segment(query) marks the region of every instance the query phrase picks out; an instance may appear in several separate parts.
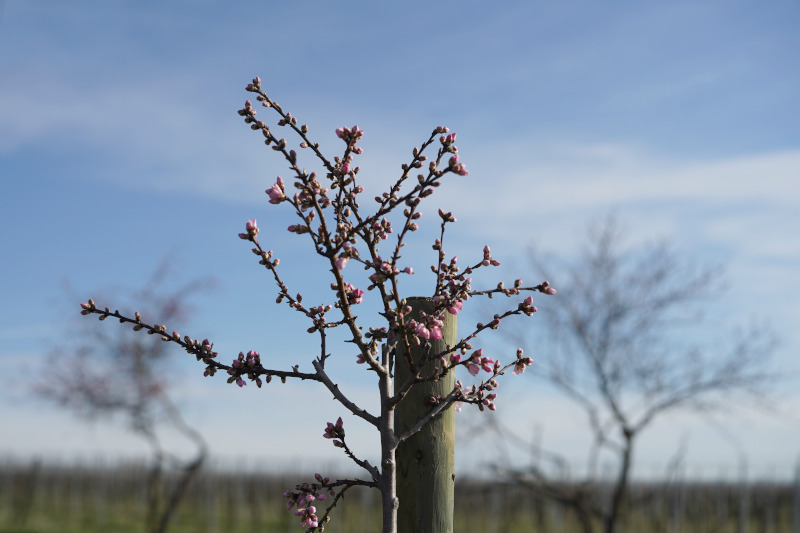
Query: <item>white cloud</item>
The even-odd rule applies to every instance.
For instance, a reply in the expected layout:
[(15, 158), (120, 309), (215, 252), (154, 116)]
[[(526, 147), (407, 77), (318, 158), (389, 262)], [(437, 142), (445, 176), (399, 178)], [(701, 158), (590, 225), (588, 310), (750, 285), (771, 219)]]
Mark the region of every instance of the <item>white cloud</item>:
[[(703, 161), (688, 161), (647, 152), (635, 146), (621, 144), (546, 145), (526, 153), (514, 150), (511, 154), (474, 161), (475, 157), (464, 157), (466, 161), (474, 160), (470, 168), (486, 181), (491, 180), (485, 191), (500, 200), (495, 205), (486, 202), (486, 195), (456, 193), (461, 209), (494, 208), (496, 215), (518, 215), (528, 209), (543, 213), (602, 207), (609, 208), (655, 202), (702, 202), (705, 208), (718, 205), (738, 203), (750, 205), (762, 202), (795, 207), (800, 203), (800, 150), (795, 150)], [(517, 164), (496, 165), (495, 161), (511, 161), (525, 158), (523, 169)]]

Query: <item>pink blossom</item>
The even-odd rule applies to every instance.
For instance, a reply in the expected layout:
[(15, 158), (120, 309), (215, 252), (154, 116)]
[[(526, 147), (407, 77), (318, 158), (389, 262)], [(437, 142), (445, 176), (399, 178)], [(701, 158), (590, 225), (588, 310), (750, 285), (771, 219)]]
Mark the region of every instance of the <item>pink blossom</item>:
[(315, 515), (316, 509), (314, 506), (308, 506), (310, 507), (298, 509), (294, 514), (301, 517), (301, 526), (308, 528), (317, 528), (319, 524), (318, 523), (318, 517)]
[(253, 240), (258, 233), (259, 229), (258, 230), (256, 219), (252, 219), (247, 221), (246, 226), (246, 233), (239, 233), (238, 236), (242, 239), (249, 240)]
[(457, 153), (450, 158), (449, 163), (449, 169), (455, 173), (459, 175), (464, 176), (468, 175), (468, 172), (464, 164), (459, 162), (459, 157)]
[(352, 127), (353, 128), (342, 127), (335, 130), (336, 135), (350, 144), (353, 144), (363, 136), (364, 131), (359, 129), (357, 124)]
[(527, 367), (533, 363), (533, 359), (529, 357), (518, 359), (515, 365), (513, 372), (514, 375), (519, 375), (523, 373)]
[(483, 357), (482, 359), (481, 357), (481, 365), (484, 371), (488, 373), (491, 373), (493, 369), (494, 360), (491, 358), (487, 357)]
[(544, 292), (549, 295), (554, 295), (557, 293), (556, 289), (547, 287), (544, 291)]
[(462, 410), (462, 401), (455, 401), (453, 404), (456, 412), (461, 412)]
[(350, 259), (350, 257), (343, 256), (339, 256), (335, 261), (335, 265), (337, 269), (338, 270), (342, 270), (346, 265)]
[(363, 295), (365, 294), (363, 290), (357, 288), (352, 292), (353, 298), (351, 303), (356, 304), (360, 304), (363, 300)]
[(485, 395), (487, 396), (483, 400), (483, 405), (484, 405), (489, 408), (490, 411), (493, 411), (498, 408), (494, 405), (494, 399), (497, 398), (497, 394), (493, 393)]
[(328, 421), (325, 431), (322, 437), (330, 439), (339, 438), (343, 438), (345, 434), (343, 427), (343, 422), (340, 416), (335, 424)]
[(361, 303), (363, 300), (363, 296), (365, 293), (363, 290), (356, 288), (351, 284), (347, 282), (344, 282), (345, 293), (349, 304), (354, 305)]
[(450, 314), (454, 315), (458, 315), (458, 312), (463, 309), (463, 304), (461, 300), (456, 300), (452, 306), (447, 309)]
[(480, 367), (478, 363), (481, 362), (479, 358), (476, 363), (475, 357), (474, 359), (473, 357), (467, 365), (467, 369), (472, 376), (477, 376), (480, 371)]
[(429, 328), (430, 334), (430, 338), (437, 340), (443, 339), (442, 338), (442, 332), (440, 328), (441, 327), (436, 326)]
[(430, 331), (425, 325), (425, 324), (420, 322), (415, 324), (415, 333), (419, 336), (425, 339), (429, 339), (431, 335)]
[(462, 357), (460, 353), (454, 353), (450, 355), (450, 360), (453, 365), (457, 364), (461, 361), (461, 357)]
[(529, 296), (519, 304), (518, 309), (525, 313), (527, 316), (531, 316), (539, 310), (536, 307), (532, 305), (533, 301), (533, 296)]
[(269, 202), (273, 204), (277, 204), (288, 199), (284, 192), (284, 183), (281, 177), (277, 177), (277, 182), (265, 191), (270, 198)]

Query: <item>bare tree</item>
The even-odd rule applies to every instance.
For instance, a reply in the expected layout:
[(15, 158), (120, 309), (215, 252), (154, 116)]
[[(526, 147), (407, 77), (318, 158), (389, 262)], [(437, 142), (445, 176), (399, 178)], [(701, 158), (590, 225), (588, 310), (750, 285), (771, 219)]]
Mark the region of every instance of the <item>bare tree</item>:
[[(598, 521), (606, 533), (614, 533), (623, 510), (630, 477), (636, 438), (660, 415), (681, 409), (713, 413), (725, 407), (731, 397), (763, 398), (767, 387), (776, 377), (768, 371), (768, 360), (774, 344), (770, 335), (759, 328), (739, 331), (710, 348), (703, 345), (709, 331), (700, 308), (721, 288), (721, 269), (698, 267), (682, 259), (667, 242), (625, 249), (615, 220), (611, 217), (589, 228), (587, 242), (578, 258), (559, 267), (533, 259), (533, 266), (559, 284), (562, 296), (551, 303), (545, 316), (547, 335), (531, 330), (523, 331), (514, 342), (524, 346), (534, 339), (540, 343), (537, 373), (584, 411), (593, 437), (589, 448), (587, 477), (582, 482), (565, 484), (554, 478), (547, 464), (563, 467), (565, 463), (559, 455), (539, 450), (539, 463), (525, 469), (503, 467), (507, 475), (573, 510), (585, 533), (591, 533)], [(609, 500), (599, 499), (598, 460), (602, 453), (615, 457), (616, 471)]]
[[(153, 460), (148, 482), (148, 508), (146, 529), (148, 533), (165, 532), (189, 484), (207, 457), (207, 446), (203, 437), (186, 422), (168, 393), (172, 385), (165, 377), (171, 354), (176, 353), (171, 343), (157, 342), (122, 328), (95, 328), (81, 321), (77, 328), (77, 335), (53, 352), (48, 363), (47, 380), (37, 383), (34, 390), (40, 396), (89, 420), (123, 417), (132, 431), (146, 441), (151, 451)], [(131, 295), (136, 301), (145, 302), (148, 309), (177, 323), (185, 322), (188, 314), (187, 298), (193, 293), (210, 285), (210, 280), (200, 280), (169, 289), (165, 288), (169, 272), (169, 263), (164, 261), (141, 290)], [(195, 453), (187, 460), (169, 452), (163, 445), (162, 436), (165, 426), (178, 432), (194, 444)], [(177, 479), (166, 488), (165, 473), (170, 468), (178, 472)]]

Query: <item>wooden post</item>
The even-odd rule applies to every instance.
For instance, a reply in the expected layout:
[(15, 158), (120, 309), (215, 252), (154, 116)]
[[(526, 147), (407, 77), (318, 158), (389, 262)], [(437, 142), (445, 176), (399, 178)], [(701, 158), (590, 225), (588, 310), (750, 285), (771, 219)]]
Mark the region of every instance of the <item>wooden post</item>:
[[(398, 519), (398, 533), (453, 533), (453, 526), (455, 470), (454, 465), (455, 420), (454, 409), (450, 408), (439, 415), (412, 437), (400, 444), (397, 450), (397, 495), (399, 500)], [(451, 371), (443, 380), (416, 384), (397, 406), (395, 413), (395, 432), (399, 435), (415, 425), (433, 407), (426, 401), (428, 397), (447, 396), (455, 386), (455, 372)], [(442, 329), (442, 340), (431, 340), (432, 353), (438, 353), (457, 343), (457, 317), (446, 312)], [(410, 370), (404, 352), (399, 349), (395, 356), (395, 383), (397, 388), (408, 378)], [(433, 312), (433, 298), (412, 297), (406, 300), (413, 310), (410, 318), (416, 319), (420, 310), (429, 314)], [(433, 367), (441, 364), (436, 360), (423, 370), (423, 375), (433, 372)], [(420, 356), (419, 347), (412, 347), (412, 358), (416, 361)]]

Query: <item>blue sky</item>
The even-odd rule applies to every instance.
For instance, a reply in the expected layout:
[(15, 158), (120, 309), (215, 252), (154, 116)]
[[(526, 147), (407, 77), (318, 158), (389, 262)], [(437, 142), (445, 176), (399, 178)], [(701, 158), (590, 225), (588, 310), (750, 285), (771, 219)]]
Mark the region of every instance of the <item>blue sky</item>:
[[(307, 363), (314, 348), (303, 322), (274, 304), (272, 283), (237, 236), (247, 218), (258, 218), (263, 242), (281, 257), (290, 286), (324, 287), (302, 242), (281, 229), (292, 222), (285, 211), (270, 208), (262, 191), (287, 169), (235, 115), (248, 95), (243, 89), (253, 76), (261, 75), (266, 91), (309, 127), (324, 148), (340, 149), (333, 129), (356, 123), (366, 131), (361, 161), (365, 185), (378, 192), (399, 175), (399, 166), (437, 124), (458, 132), (459, 151), (471, 175), (447, 182), (430, 205), (454, 211), (458, 219), (447, 251), (471, 258), (487, 242), (505, 263), (499, 276), (524, 275), (528, 244), (566, 255), (575, 252), (587, 222), (610, 211), (617, 214), (633, 243), (670, 237), (687, 256), (727, 266), (729, 293), (714, 309), (732, 325), (756, 319), (770, 324), (782, 341), (775, 360), (786, 375), (797, 376), (800, 249), (800, 75), (796, 66), (800, 9), (796, 2), (503, 2), (279, 2), (29, 2), (5, 0), (0, 29), (0, 232), (3, 241), (0, 323), (0, 419), (8, 430), (0, 434), (0, 453), (135, 453), (143, 448), (118, 429), (84, 425), (26, 396), (26, 383), (42, 372), (43, 355), (61, 339), (76, 310), (62, 288), (64, 281), (86, 296), (103, 287), (138, 287), (163, 257), (172, 256), (184, 277), (215, 276), (218, 289), (200, 298), (192, 329), (231, 355), (250, 348), (274, 352), (277, 361)], [(200, 369), (187, 364), (174, 377), (190, 419), (201, 425), (216, 453), (302, 459), (336, 457), (320, 435), (325, 422), (339, 414), (327, 395), (306, 384), (289, 385), (281, 391), (236, 390), (200, 379)], [(728, 423), (739, 444), (735, 450), (696, 418), (676, 416), (653, 428), (639, 451), (642, 463), (659, 464), (687, 434), (692, 461), (733, 463), (741, 450), (753, 463), (783, 471), (795, 463), (800, 435), (794, 379), (780, 397), (781, 416), (739, 415)], [(543, 389), (511, 385), (532, 409), (508, 407), (506, 416), (542, 426), (546, 443), (580, 461), (580, 425), (565, 405)], [(343, 362), (341, 379), (366, 400), (374, 387)], [(406, 254), (419, 273), (431, 262), (424, 244)], [(244, 426), (249, 405), (261, 405), (257, 427)], [(21, 426), (32, 417), (43, 421), (33, 430)], [(270, 427), (291, 428), (277, 438)]]

